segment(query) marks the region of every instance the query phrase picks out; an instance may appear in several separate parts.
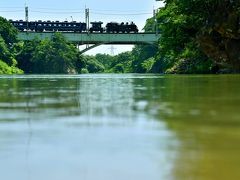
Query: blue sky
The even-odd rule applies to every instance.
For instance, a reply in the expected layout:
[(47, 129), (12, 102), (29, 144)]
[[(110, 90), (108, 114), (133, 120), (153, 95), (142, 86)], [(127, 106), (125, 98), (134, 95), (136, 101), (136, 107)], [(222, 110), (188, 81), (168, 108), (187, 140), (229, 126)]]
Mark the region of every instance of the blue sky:
[[(152, 16), (153, 9), (158, 7), (163, 6), (163, 3), (158, 1), (152, 0), (63, 0), (0, 0), (0, 15), (8, 19), (25, 19), (24, 6), (26, 2), (29, 8), (29, 20), (57, 20), (62, 21), (66, 20), (71, 21), (72, 19), (76, 21), (85, 21), (84, 9), (87, 7), (90, 9), (90, 21), (103, 21), (105, 25), (106, 23), (111, 21), (122, 22), (126, 22), (131, 21), (135, 22), (140, 29), (142, 29), (145, 23), (146, 19)], [(92, 50), (87, 53), (90, 54), (94, 54), (98, 52), (105, 53), (110, 53), (110, 46), (103, 46)], [(115, 54), (127, 50), (131, 50), (132, 46), (114, 46), (115, 50)]]

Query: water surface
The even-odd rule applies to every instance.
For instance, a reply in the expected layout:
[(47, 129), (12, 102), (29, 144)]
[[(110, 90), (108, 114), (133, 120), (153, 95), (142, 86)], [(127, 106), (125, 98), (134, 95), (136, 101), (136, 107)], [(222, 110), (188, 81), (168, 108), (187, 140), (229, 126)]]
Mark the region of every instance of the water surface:
[(22, 179), (27, 180), (64, 180), (68, 179), (75, 180), (121, 180), (125, 179), (148, 180), (171, 179), (240, 179), (240, 173), (240, 83), (240, 75), (188, 76), (132, 75), (101, 75), (96, 75), (62, 76), (51, 75), (47, 76), (0, 76), (0, 167), (1, 179), (8, 180)]

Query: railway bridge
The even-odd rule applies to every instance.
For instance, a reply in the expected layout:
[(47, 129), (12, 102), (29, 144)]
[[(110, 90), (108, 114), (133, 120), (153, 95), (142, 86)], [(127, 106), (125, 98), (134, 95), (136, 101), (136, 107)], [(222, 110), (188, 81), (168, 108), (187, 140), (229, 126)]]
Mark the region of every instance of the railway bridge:
[[(80, 45), (88, 44), (92, 44), (92, 46), (85, 47), (87, 48), (81, 51), (81, 53), (83, 53), (100, 45), (107, 44), (155, 44), (158, 40), (160, 36), (161, 35), (159, 35), (155, 33), (121, 33), (117, 34), (111, 33), (80, 33), (66, 32), (62, 32), (63, 36), (69, 41), (77, 44)], [(47, 38), (50, 39), (54, 36), (54, 32), (41, 32), (43, 33), (37, 32), (19, 32), (18, 35), (18, 39), (24, 41), (28, 41), (36, 39), (43, 40)]]

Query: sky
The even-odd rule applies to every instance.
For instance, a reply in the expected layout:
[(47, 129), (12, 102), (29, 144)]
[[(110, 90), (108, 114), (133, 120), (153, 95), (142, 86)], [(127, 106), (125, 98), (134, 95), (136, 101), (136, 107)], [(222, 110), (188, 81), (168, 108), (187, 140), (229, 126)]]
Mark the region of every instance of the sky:
[[(143, 28), (145, 23), (148, 18), (152, 17), (153, 9), (163, 6), (163, 2), (159, 1), (151, 0), (63, 0), (0, 0), (0, 16), (10, 19), (16, 20), (25, 19), (25, 13), (24, 8), (26, 3), (29, 9), (29, 21), (42, 20), (48, 20), (55, 21), (53, 20), (66, 21), (64, 20), (73, 21), (71, 20), (85, 22), (85, 7), (90, 8), (90, 21), (100, 21), (104, 22), (104, 26), (108, 22), (114, 21), (115, 22), (128, 22), (132, 21), (138, 26), (140, 30)], [(92, 55), (98, 53), (104, 53), (111, 54), (111, 45), (105, 45), (91, 50), (86, 53)], [(133, 45), (114, 45), (113, 47), (115, 55), (122, 52), (127, 51), (132, 49)]]

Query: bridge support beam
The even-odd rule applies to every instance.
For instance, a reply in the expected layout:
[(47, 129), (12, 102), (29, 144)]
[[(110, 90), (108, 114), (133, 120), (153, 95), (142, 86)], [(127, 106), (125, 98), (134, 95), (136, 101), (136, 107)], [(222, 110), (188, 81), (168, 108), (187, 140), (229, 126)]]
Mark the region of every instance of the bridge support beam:
[[(127, 34), (123, 33), (116, 34), (102, 33), (94, 33), (90, 34), (86, 33), (71, 33), (67, 32), (69, 33), (62, 33), (65, 38), (69, 41), (81, 44), (100, 44), (98, 43), (105, 44), (106, 42), (109, 44), (153, 44), (157, 42), (160, 36), (152, 33), (131, 33)], [(17, 36), (19, 40), (27, 41), (31, 40), (36, 39), (42, 40), (48, 38), (48, 39), (52, 39), (54, 32), (45, 32), (41, 33), (37, 32), (19, 32)]]
[(92, 49), (101, 45), (103, 45), (103, 43), (98, 43), (100, 44), (95, 44), (86, 48), (85, 49), (80, 51), (81, 55), (82, 54)]

